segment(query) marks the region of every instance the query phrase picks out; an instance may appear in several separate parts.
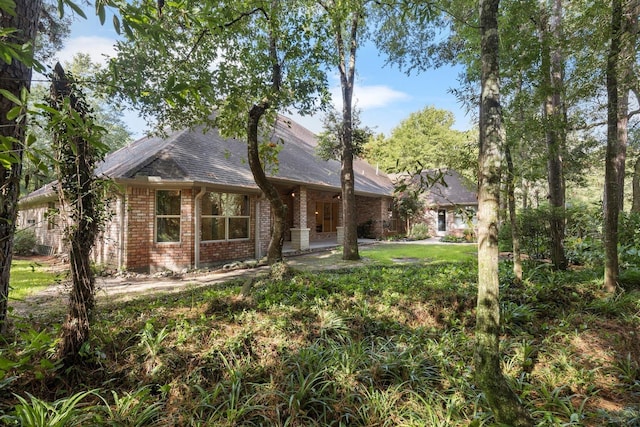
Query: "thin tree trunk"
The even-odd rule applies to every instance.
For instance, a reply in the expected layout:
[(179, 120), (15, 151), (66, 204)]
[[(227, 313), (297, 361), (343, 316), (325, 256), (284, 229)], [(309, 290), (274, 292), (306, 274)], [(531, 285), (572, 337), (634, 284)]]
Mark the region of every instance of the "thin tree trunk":
[[(10, 149), (15, 155), (15, 162), (8, 168), (0, 167), (0, 334), (5, 330), (8, 307), (10, 272), (13, 249), (13, 238), (15, 231), (17, 215), (17, 203), (20, 191), (20, 180), (22, 172), (23, 145), (25, 136), (25, 120), (18, 123), (14, 120), (7, 120), (7, 112), (16, 106), (4, 96), (0, 96), (0, 138), (11, 138), (9, 145)], [(0, 12), (0, 28), (15, 28), (17, 31), (7, 37), (6, 42), (21, 45), (34, 42), (36, 37), (40, 13), (42, 6), (42, 0), (15, 0), (15, 14), (11, 15), (5, 12)], [(22, 89), (30, 90), (32, 71), (30, 66), (14, 58), (9, 65), (4, 61), (0, 61), (0, 89), (6, 90), (19, 99)]]
[(636, 160), (634, 168), (634, 172), (632, 182), (632, 191), (633, 189), (632, 198), (632, 203), (631, 212), (640, 213), (640, 153)]
[[(267, 251), (267, 264), (272, 265), (283, 260), (282, 250), (284, 242), (287, 208), (275, 187), (267, 178), (259, 157), (259, 128), (260, 120), (271, 105), (267, 100), (250, 108), (247, 125), (248, 162), (255, 181), (259, 188), (263, 191), (270, 203), (271, 210), (274, 216), (274, 222), (271, 237)], [(279, 93), (282, 79), (281, 69), (278, 59), (275, 37), (272, 32), (270, 40), (270, 57), (272, 61), (272, 89), (274, 94)], [(279, 1), (273, 0), (272, 7), (278, 7)]]
[(358, 25), (360, 20), (359, 12), (352, 12), (350, 36), (348, 40), (349, 44), (348, 59), (340, 29), (336, 29), (337, 42), (340, 59), (339, 69), (341, 82), (343, 105), (342, 109), (343, 121), (343, 127), (341, 161), (341, 183), (343, 210), (344, 239), (343, 246), (343, 260), (359, 260), (359, 254), (357, 237), (357, 215), (355, 191), (355, 178), (353, 168), (353, 137), (352, 102), (354, 83), (357, 46)]
[(514, 183), (515, 179), (514, 167), (512, 159), (511, 152), (509, 145), (507, 144), (505, 148), (505, 153), (507, 164), (507, 191), (509, 215), (512, 233), (513, 270), (517, 283), (522, 281), (523, 273), (520, 244), (520, 232), (516, 214), (516, 204), (514, 191), (515, 187)]
[(550, 92), (545, 100), (546, 136), (548, 155), (548, 176), (550, 215), (551, 251), (551, 258), (554, 268), (564, 270), (568, 266), (564, 250), (565, 224), (565, 192), (562, 155), (565, 147), (566, 130), (566, 116), (562, 98), (563, 84), (563, 55), (560, 48), (560, 41), (563, 40), (561, 24), (562, 16), (562, 0), (553, 0), (553, 10), (548, 30), (544, 18), (542, 31), (543, 45), (543, 70), (549, 74), (545, 85)]
[(267, 178), (260, 160), (258, 147), (259, 133), (259, 123), (267, 108), (265, 105), (254, 105), (249, 112), (248, 125), (248, 162), (255, 181), (259, 188), (263, 191), (270, 203), (271, 210), (274, 216), (274, 222), (270, 240), (267, 252), (267, 264), (272, 265), (283, 260), (282, 250), (285, 233), (285, 223), (287, 207), (283, 202), (278, 191), (275, 187)]
[[(99, 230), (99, 197), (96, 193), (94, 171), (96, 159), (95, 150), (83, 136), (69, 136), (63, 133), (54, 135), (57, 147), (57, 160), (58, 190), (61, 206), (69, 206), (69, 223), (65, 229), (70, 246), (70, 263), (72, 286), (67, 317), (62, 326), (62, 336), (58, 355), (68, 365), (79, 363), (82, 346), (89, 340), (90, 325), (94, 304), (95, 279), (91, 267), (90, 254)], [(54, 75), (51, 91), (53, 102), (58, 110), (65, 108), (64, 99), (70, 99), (71, 114), (76, 113), (84, 120), (88, 114), (86, 106), (81, 98), (76, 96), (61, 66), (57, 64), (54, 70)], [(64, 127), (63, 132), (70, 130)]]
[(517, 396), (510, 388), (502, 373), (499, 344), (500, 338), (500, 318), (498, 260), (498, 217), (502, 153), (504, 139), (499, 94), (499, 61), (498, 10), (499, 0), (481, 0), (480, 7), (482, 75), (481, 79), (480, 132), (480, 144), (478, 164), (479, 177), (478, 198), (478, 288), (476, 330), (476, 343), (474, 359), (476, 381), (484, 393), (498, 423), (513, 426), (532, 426), (533, 422)]
[(604, 276), (604, 287), (606, 291), (612, 293), (616, 290), (619, 272), (619, 266), (617, 244), (618, 244), (619, 194), (618, 186), (620, 181), (617, 174), (620, 169), (617, 163), (619, 154), (618, 150), (619, 100), (618, 63), (621, 50), (620, 38), (622, 18), (622, 0), (612, 0), (611, 37), (609, 54), (607, 59), (606, 74), (606, 80), (608, 100), (607, 109), (607, 144), (605, 161), (604, 228), (605, 267)]

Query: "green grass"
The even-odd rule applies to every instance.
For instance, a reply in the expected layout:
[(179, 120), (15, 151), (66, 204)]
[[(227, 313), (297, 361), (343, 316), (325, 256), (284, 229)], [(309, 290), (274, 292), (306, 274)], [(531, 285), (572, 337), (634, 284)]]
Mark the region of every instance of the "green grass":
[(430, 264), (434, 263), (455, 262), (462, 262), (471, 260), (476, 258), (477, 250), (475, 245), (432, 245), (410, 244), (393, 244), (381, 244), (369, 247), (364, 247), (360, 250), (360, 254), (363, 258), (372, 260), (378, 263), (388, 265), (398, 263), (409, 263), (414, 262)]
[(15, 299), (21, 299), (29, 295), (44, 289), (53, 284), (59, 279), (59, 275), (48, 270), (48, 266), (29, 260), (14, 260), (12, 263), (10, 281), (10, 298)]

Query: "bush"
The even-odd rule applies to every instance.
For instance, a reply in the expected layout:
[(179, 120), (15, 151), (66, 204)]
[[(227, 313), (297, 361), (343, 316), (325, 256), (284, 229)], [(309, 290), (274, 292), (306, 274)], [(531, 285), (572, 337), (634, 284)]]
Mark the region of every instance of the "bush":
[(630, 269), (624, 271), (620, 273), (619, 278), (619, 283), (621, 287), (628, 291), (635, 289), (640, 289), (640, 269)]
[(35, 231), (31, 228), (24, 228), (26, 229), (17, 230), (14, 236), (13, 253), (19, 255), (29, 255), (35, 252), (36, 243), (37, 241)]
[(422, 240), (427, 239), (430, 237), (429, 228), (427, 224), (421, 223), (419, 223), (412, 226), (410, 234), (408, 237), (411, 239), (416, 240)]
[(467, 242), (466, 238), (464, 237), (460, 237), (453, 235), (449, 234), (451, 235), (446, 235), (441, 238), (440, 240), (441, 242), (454, 243), (463, 243)]
[(363, 223), (357, 225), (357, 234), (358, 238), (373, 238), (377, 237), (373, 234), (374, 225), (373, 220), (369, 219), (369, 220)]

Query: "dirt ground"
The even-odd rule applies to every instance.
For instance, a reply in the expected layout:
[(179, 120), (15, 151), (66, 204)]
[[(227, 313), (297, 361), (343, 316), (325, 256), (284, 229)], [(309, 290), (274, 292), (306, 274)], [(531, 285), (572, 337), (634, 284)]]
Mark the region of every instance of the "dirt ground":
[[(184, 289), (211, 285), (238, 278), (254, 278), (268, 274), (269, 269), (266, 265), (253, 268), (225, 269), (191, 272), (185, 274), (159, 275), (130, 274), (105, 276), (96, 278), (96, 298), (98, 306), (101, 301), (117, 302), (130, 300), (139, 296), (155, 293), (167, 293), (180, 291)], [(10, 305), (13, 309), (13, 314), (22, 317), (36, 317), (40, 314), (56, 312), (65, 313), (70, 284), (68, 280), (51, 286), (20, 301), (14, 300), (10, 301)], [(317, 269), (344, 268), (357, 266), (367, 262), (366, 260), (354, 261), (345, 261), (341, 259), (341, 254), (335, 251), (325, 251), (296, 256), (287, 258), (287, 264), (292, 268), (305, 271)], [(31, 257), (16, 257), (16, 259), (26, 259), (48, 266), (52, 270), (58, 272), (68, 270), (68, 265), (58, 257), (35, 256)]]

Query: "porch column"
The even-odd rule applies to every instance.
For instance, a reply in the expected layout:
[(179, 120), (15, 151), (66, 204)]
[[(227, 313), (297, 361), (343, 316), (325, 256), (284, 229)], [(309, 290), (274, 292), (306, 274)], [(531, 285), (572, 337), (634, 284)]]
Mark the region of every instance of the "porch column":
[(344, 227), (342, 226), (337, 226), (336, 229), (336, 240), (338, 245), (343, 245), (344, 243)]
[(294, 213), (293, 219), (294, 227), (290, 229), (291, 233), (291, 239), (292, 247), (296, 250), (304, 250), (309, 249), (309, 234), (310, 230), (307, 226), (307, 192), (306, 187), (300, 186), (297, 193), (293, 196), (294, 201), (293, 205)]

